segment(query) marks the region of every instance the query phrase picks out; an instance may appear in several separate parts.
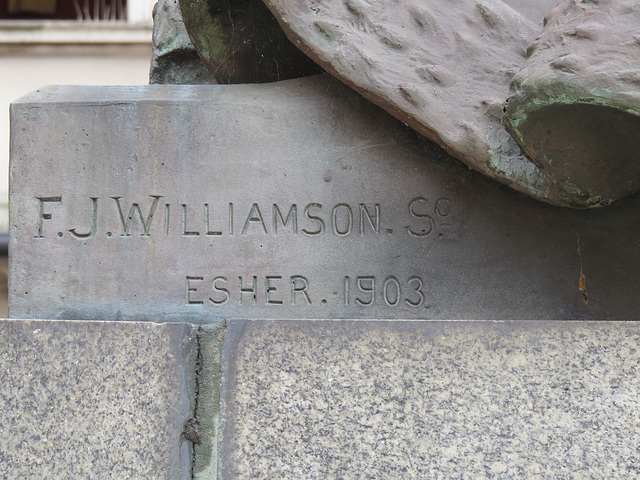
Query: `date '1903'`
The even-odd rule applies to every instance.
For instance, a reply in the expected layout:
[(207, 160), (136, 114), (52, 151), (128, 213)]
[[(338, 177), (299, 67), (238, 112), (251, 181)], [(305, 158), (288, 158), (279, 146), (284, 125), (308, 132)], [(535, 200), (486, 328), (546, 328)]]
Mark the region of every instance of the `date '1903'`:
[(347, 306), (353, 303), (360, 306), (370, 306), (383, 301), (387, 306), (395, 307), (403, 304), (412, 307), (419, 307), (424, 304), (425, 299), (425, 295), (423, 291), (424, 284), (422, 278), (414, 275), (407, 278), (406, 282), (402, 282), (395, 276), (390, 275), (383, 280), (372, 276), (358, 276), (352, 279), (351, 277), (345, 275), (343, 285), (344, 305)]

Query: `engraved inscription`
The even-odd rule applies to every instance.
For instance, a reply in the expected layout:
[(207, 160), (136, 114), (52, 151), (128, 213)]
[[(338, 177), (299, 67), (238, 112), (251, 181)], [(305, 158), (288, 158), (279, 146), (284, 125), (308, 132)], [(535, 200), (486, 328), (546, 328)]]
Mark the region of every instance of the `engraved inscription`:
[(380, 231), (380, 205), (375, 203), (373, 216), (369, 211), (366, 205), (362, 203), (359, 204), (360, 212), (360, 235), (364, 237), (365, 231), (365, 218), (373, 232), (379, 235)]
[[(190, 305), (224, 305), (230, 302), (240, 305), (315, 305), (311, 298), (309, 277), (302, 275), (292, 275), (286, 278), (281, 275), (266, 275), (261, 277), (257, 275), (239, 276), (236, 285), (223, 275), (208, 277), (201, 275), (186, 275), (186, 303)], [(380, 277), (372, 275), (363, 275), (355, 277), (343, 276), (343, 306), (352, 305), (366, 307), (381, 305), (392, 307), (402, 306), (415, 307), (427, 306), (423, 279), (416, 275), (409, 276), (401, 280), (395, 275)], [(322, 298), (319, 303), (323, 305), (331, 303)]]
[[(187, 227), (188, 207), (185, 203), (181, 205), (182, 210), (181, 225), (181, 235), (186, 236), (198, 236), (201, 234), (197, 231), (192, 231)], [(207, 213), (205, 211), (205, 216)]]
[[(57, 237), (63, 237), (62, 231), (69, 231), (71, 238), (87, 241), (100, 234), (112, 238), (112, 232), (120, 230), (120, 237), (151, 237), (161, 233), (167, 236), (178, 234), (184, 237), (213, 237), (241, 235), (245, 236), (284, 235), (315, 237), (328, 234), (341, 238), (376, 236), (384, 232), (389, 235), (399, 232), (390, 223), (399, 219), (383, 216), (383, 206), (376, 202), (351, 204), (343, 202), (328, 206), (318, 202), (310, 202), (299, 206), (296, 202), (285, 206), (273, 203), (266, 206), (255, 202), (248, 205), (201, 203), (164, 204), (162, 220), (154, 221), (163, 195), (149, 195), (147, 200), (128, 203), (120, 196), (109, 197), (113, 202), (111, 207), (100, 207), (104, 200), (96, 196), (87, 197), (90, 205), (90, 213), (72, 221), (85, 227), (58, 225)], [(407, 203), (405, 233), (416, 238), (432, 238), (443, 230), (452, 228), (452, 201), (444, 196), (431, 201), (425, 196), (415, 196)], [(64, 207), (63, 195), (34, 197), (37, 202), (34, 237), (41, 239), (47, 236), (45, 225), (53, 220), (56, 208)], [(239, 215), (240, 232), (234, 229)], [(74, 202), (87, 201), (75, 198)]]
[[(155, 194), (133, 198), (120, 195), (78, 197), (61, 195), (34, 197), (35, 241), (39, 244), (47, 239), (59, 242), (82, 241), (83, 248), (93, 242), (121, 243), (131, 248), (149, 244), (148, 252), (173, 247), (171, 242), (178, 236), (182, 246), (192, 246), (199, 257), (189, 264), (187, 272), (170, 272), (177, 280), (175, 291), (190, 310), (263, 306), (277, 309), (291, 306), (316, 309), (340, 307), (355, 309), (389, 308), (411, 310), (430, 307), (424, 275), (401, 271), (381, 273), (374, 269), (344, 274), (332, 272), (333, 281), (306, 269), (304, 259), (299, 266), (289, 264), (296, 261), (295, 243), (302, 243), (307, 256), (314, 238), (322, 237), (332, 241), (321, 247), (324, 253), (340, 245), (357, 260), (367, 261), (366, 254), (377, 248), (382, 252), (395, 252), (393, 241), (412, 242), (426, 254), (440, 241), (448, 242), (456, 238), (456, 225), (460, 225), (455, 202), (445, 196), (410, 195), (405, 203), (389, 205), (373, 200), (321, 202), (312, 201), (279, 203), (260, 201), (231, 202), (224, 199), (200, 201), (182, 197), (178, 202), (165, 195)], [(235, 265), (233, 256), (222, 257), (241, 236), (239, 255), (243, 255), (243, 269), (253, 257), (255, 265), (243, 273), (231, 270)], [(282, 240), (283, 250), (271, 251)], [(229, 265), (229, 270), (220, 272), (220, 265)], [(151, 263), (154, 257), (150, 253), (147, 258)], [(208, 249), (200, 250), (198, 244)], [(202, 271), (197, 266), (202, 261)]]
[[(339, 236), (346, 236), (350, 234), (353, 226), (353, 212), (351, 208), (348, 204), (340, 203), (335, 206), (332, 211), (332, 221), (333, 231)], [(341, 223), (342, 228), (338, 227)]]
[(405, 282), (401, 283), (396, 276), (390, 275), (380, 280), (375, 276), (358, 276), (354, 278), (348, 276), (344, 276), (343, 287), (344, 306), (349, 306), (353, 301), (356, 305), (363, 306), (370, 306), (381, 302), (390, 307), (398, 306), (403, 301), (407, 306), (414, 307), (419, 307), (425, 304), (424, 283), (421, 277), (415, 275), (407, 278)]
[(312, 305), (309, 279), (304, 275), (292, 275), (287, 278), (280, 275), (267, 275), (259, 279), (259, 275), (239, 276), (235, 287), (228, 277), (221, 275), (210, 277), (191, 275), (186, 275), (186, 304), (191, 305), (203, 305), (208, 302), (212, 305), (224, 305), (230, 302), (240, 305), (255, 305), (259, 304), (274, 305), (282, 305), (286, 304), (295, 305)]
[[(218, 276), (213, 279), (212, 283), (213, 295), (209, 299), (210, 302), (217, 305), (221, 305), (227, 303), (230, 298), (230, 294), (228, 289), (224, 286), (228, 281), (226, 277), (222, 276)], [(220, 283), (220, 285), (217, 284)]]
[[(435, 218), (444, 218), (450, 216), (450, 200), (445, 198), (440, 198), (436, 200), (432, 212), (429, 211), (429, 202), (427, 198), (423, 197), (415, 197), (409, 202), (408, 209), (411, 216), (420, 221), (415, 225), (406, 227), (409, 234), (415, 237), (426, 237), (433, 233), (436, 226), (436, 222)], [(449, 226), (449, 223), (443, 223), (442, 226)]]

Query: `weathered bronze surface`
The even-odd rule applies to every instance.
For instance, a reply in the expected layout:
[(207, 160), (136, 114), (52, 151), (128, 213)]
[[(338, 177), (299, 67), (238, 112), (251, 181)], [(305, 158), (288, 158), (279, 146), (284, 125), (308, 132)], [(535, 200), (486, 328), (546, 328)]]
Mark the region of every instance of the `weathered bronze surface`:
[(369, 2), (358, 0), (327, 0), (320, 2), (297, 0), (265, 0), (290, 40), (329, 72), (402, 121), (441, 146), (471, 168), (527, 194), (554, 204), (565, 204), (555, 186), (523, 155), (515, 142), (501, 124), (502, 106), (508, 95), (511, 78), (524, 65), (526, 49), (542, 29), (542, 17), (555, 0), (531, 2), (494, 0), (434, 1), (410, 0), (396, 4), (387, 1)]
[(260, 0), (179, 0), (185, 26), (196, 49), (219, 83), (224, 84), (272, 82), (305, 76), (322, 72), (321, 68), (289, 42), (273, 16)]
[(203, 62), (194, 47), (185, 28), (179, 6), (176, 0), (158, 0), (153, 10), (154, 24), (151, 61), (149, 79), (149, 84), (213, 84), (217, 83), (212, 74)]
[(510, 97), (506, 106), (505, 125), (527, 155), (553, 183), (561, 189), (561, 196), (576, 207), (605, 206), (618, 199), (640, 190), (640, 38), (638, 34), (640, 11), (636, 0), (592, 1), (564, 0), (549, 14), (542, 36), (529, 48), (530, 56), (524, 67), (514, 78)]
[(529, 2), (521, 0), (466, 0), (462, 2), (434, 1), (426, 5), (414, 0), (395, 7), (383, 2), (374, 4), (353, 0), (327, 0), (323, 2), (264, 0), (280, 24), (280, 28), (259, 2), (246, 0), (220, 5), (213, 0), (182, 0), (185, 23), (199, 51), (220, 82), (268, 81), (299, 76), (315, 70), (290, 46), (281, 32), (322, 67), (474, 169), (521, 192), (553, 204), (581, 208), (607, 205), (640, 189), (637, 117), (640, 113), (640, 57), (637, 33), (640, 11), (632, 0), (593, 1), (564, 0), (547, 15), (544, 32), (542, 18), (557, 1)]
[(578, 100), (574, 103), (555, 103), (542, 108), (533, 108), (524, 120), (512, 129), (522, 145), (525, 152), (553, 181), (563, 189), (566, 201), (579, 208), (605, 206), (618, 199), (637, 192), (640, 188), (640, 117), (617, 108)]

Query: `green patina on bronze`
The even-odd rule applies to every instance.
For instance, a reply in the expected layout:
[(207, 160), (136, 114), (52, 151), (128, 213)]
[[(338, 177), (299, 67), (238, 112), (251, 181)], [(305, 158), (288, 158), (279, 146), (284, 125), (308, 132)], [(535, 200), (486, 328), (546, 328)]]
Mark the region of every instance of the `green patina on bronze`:
[(223, 25), (221, 11), (216, 15), (210, 14), (209, 0), (182, 0), (180, 2), (183, 19), (188, 28), (189, 35), (192, 41), (202, 56), (209, 59), (224, 59), (229, 49), (232, 32), (228, 26)]
[(527, 156), (561, 192), (562, 198), (571, 206), (582, 208), (601, 207), (640, 191), (640, 40), (637, 36), (637, 26), (640, 22), (640, 10), (634, 7), (634, 0), (619, 0), (608, 2), (561, 0), (559, 6), (548, 15), (543, 35), (528, 49), (529, 60), (512, 80), (510, 96), (505, 106), (503, 124)]
[(571, 90), (566, 84), (559, 83), (551, 88), (538, 85), (519, 86), (522, 98), (511, 100), (506, 108), (505, 126), (530, 160), (536, 164), (544, 174), (560, 188), (567, 203), (576, 207), (585, 208), (606, 206), (618, 199), (640, 191), (640, 108), (620, 101), (613, 96), (606, 97), (575, 89)]
[(232, 0), (228, 2), (220, 0), (179, 0), (184, 22), (192, 42), (203, 60), (218, 82), (226, 84), (247, 83), (263, 83), (301, 77), (322, 72), (321, 68), (294, 46), (287, 38), (276, 20), (266, 6), (260, 0)]

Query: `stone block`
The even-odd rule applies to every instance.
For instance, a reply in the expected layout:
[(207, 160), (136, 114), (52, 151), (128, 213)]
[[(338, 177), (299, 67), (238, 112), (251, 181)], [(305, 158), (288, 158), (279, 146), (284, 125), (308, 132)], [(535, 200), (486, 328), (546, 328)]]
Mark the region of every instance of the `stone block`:
[(528, 478), (630, 479), (640, 476), (637, 447), (640, 442), (640, 326), (634, 322), (348, 322), (248, 321), (230, 322), (223, 369), (227, 374), (224, 385), (225, 413), (222, 427), (221, 478), (228, 480), (246, 478), (313, 479), (344, 478)]
[(628, 319), (640, 316), (640, 297), (635, 293), (640, 266), (638, 196), (603, 211), (571, 211), (534, 202), (462, 167), (435, 146), (337, 81), (321, 76), (262, 85), (102, 87), (48, 87), (21, 99), (12, 105), (11, 215), (10, 316), (16, 318), (185, 321), (201, 324), (228, 318), (367, 319)]
[(1, 320), (0, 325), (0, 423), (0, 477), (16, 479), (62, 479), (73, 478), (187, 480), (191, 478), (191, 443), (182, 437), (182, 428), (193, 412), (197, 328), (191, 325), (149, 323), (17, 320)]

